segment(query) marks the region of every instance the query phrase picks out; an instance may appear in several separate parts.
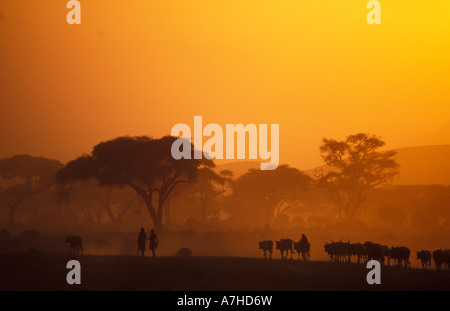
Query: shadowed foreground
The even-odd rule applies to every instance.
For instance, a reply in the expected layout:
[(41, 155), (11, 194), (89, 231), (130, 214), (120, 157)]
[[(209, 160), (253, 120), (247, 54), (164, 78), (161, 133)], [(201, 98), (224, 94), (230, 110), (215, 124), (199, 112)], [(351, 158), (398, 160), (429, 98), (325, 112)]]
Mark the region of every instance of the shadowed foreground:
[(0, 290), (7, 290), (450, 290), (450, 272), (424, 271), (417, 269), (400, 269), (389, 267), (382, 267), (381, 284), (369, 286), (366, 282), (367, 269), (362, 265), (352, 264), (340, 264), (324, 262), (303, 262), (274, 260), (270, 261), (253, 258), (219, 257), (190, 257), (186, 258), (176, 257), (139, 258), (131, 256), (80, 256), (82, 284), (69, 286), (66, 282), (66, 275), (69, 270), (64, 267), (70, 258), (60, 254), (32, 254), (0, 254)]

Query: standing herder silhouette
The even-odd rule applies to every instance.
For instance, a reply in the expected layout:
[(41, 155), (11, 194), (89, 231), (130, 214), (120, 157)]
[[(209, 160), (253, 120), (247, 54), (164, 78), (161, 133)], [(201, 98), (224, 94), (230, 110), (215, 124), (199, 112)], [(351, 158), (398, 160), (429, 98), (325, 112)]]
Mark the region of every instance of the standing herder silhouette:
[(159, 243), (158, 239), (154, 231), (154, 229), (152, 229), (151, 232), (149, 240), (150, 240), (149, 248), (152, 250), (153, 256), (154, 258), (155, 256), (155, 250)]
[(305, 261), (309, 261), (310, 253), (310, 248), (311, 246), (305, 234), (302, 234), (301, 240), (300, 241), (300, 245), (302, 249), (302, 256), (304, 260)]
[(142, 255), (142, 257), (144, 257), (145, 249), (145, 244), (147, 237), (144, 228), (141, 228), (141, 230), (138, 235), (137, 245), (138, 244), (137, 256), (139, 256), (139, 251), (141, 251)]
[(302, 236), (300, 242), (301, 243), (304, 245), (308, 245), (309, 243), (309, 242), (305, 234), (302, 234)]

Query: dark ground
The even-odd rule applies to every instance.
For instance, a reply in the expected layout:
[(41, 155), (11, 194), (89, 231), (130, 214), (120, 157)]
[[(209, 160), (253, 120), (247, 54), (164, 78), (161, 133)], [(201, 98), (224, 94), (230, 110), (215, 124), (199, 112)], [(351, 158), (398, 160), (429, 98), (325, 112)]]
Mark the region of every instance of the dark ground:
[(71, 259), (67, 255), (43, 253), (0, 254), (0, 290), (182, 290), (275, 290), (280, 291), (295, 290), (450, 290), (450, 271), (440, 271), (429, 270), (381, 267), (381, 285), (367, 285), (365, 276), (369, 270), (363, 265), (314, 261), (305, 263), (294, 260), (267, 260), (252, 258), (226, 257), (174, 257), (138, 258), (134, 256), (83, 256), (78, 258), (81, 264), (81, 285), (69, 286), (66, 282), (66, 263)]

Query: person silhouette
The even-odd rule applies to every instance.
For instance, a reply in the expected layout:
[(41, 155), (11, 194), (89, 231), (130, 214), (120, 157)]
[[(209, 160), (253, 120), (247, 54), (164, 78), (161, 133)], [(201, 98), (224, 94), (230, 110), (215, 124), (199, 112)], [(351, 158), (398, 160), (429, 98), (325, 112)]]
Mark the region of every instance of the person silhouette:
[(309, 243), (309, 242), (305, 234), (302, 234), (301, 241), (302, 244), (304, 245), (308, 245)]
[(145, 249), (145, 244), (147, 237), (144, 228), (141, 228), (141, 230), (138, 235), (137, 243), (138, 245), (137, 256), (139, 256), (139, 251), (141, 251), (142, 255), (142, 257), (144, 257)]
[(155, 256), (155, 250), (157, 247), (159, 243), (157, 236), (154, 231), (154, 229), (152, 229), (151, 232), (149, 240), (150, 240), (149, 248), (152, 250), (153, 256), (154, 258)]
[(302, 256), (305, 261), (308, 260), (309, 260), (310, 254), (310, 248), (311, 246), (305, 234), (302, 234), (301, 241), (300, 239), (300, 243), (302, 250)]

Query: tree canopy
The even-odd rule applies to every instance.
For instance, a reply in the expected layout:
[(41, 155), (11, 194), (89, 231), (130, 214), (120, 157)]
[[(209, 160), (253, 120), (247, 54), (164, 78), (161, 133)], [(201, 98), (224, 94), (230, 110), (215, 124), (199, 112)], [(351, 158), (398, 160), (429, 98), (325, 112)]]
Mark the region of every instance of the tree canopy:
[(3, 178), (7, 179), (16, 178), (37, 177), (43, 180), (50, 180), (54, 177), (56, 172), (63, 166), (59, 161), (55, 160), (48, 159), (43, 157), (36, 157), (28, 155), (16, 155), (9, 158), (5, 158), (0, 161), (0, 174)]
[(332, 201), (337, 205), (339, 214), (342, 219), (349, 220), (353, 218), (366, 198), (368, 190), (385, 183), (389, 182), (398, 172), (399, 166), (395, 159), (396, 151), (378, 151), (386, 143), (376, 136), (363, 133), (359, 133), (354, 135), (349, 135), (345, 140), (341, 141), (324, 138), (320, 149), (323, 159), (329, 168), (328, 172), (319, 174), (318, 179), (318, 184), (329, 189), (329, 194)]
[(199, 200), (201, 204), (202, 210), (202, 220), (205, 221), (207, 217), (207, 208), (211, 201), (220, 195), (225, 193), (230, 187), (232, 180), (233, 172), (227, 170), (223, 170), (218, 174), (208, 167), (203, 168), (199, 169), (198, 177), (195, 182), (191, 184), (192, 185), (185, 190), (192, 192), (193, 197)]
[(13, 226), (15, 216), (23, 201), (25, 199), (43, 191), (49, 187), (55, 182), (54, 178), (56, 173), (62, 166), (61, 162), (41, 157), (36, 157), (28, 155), (15, 155), (15, 156), (0, 160), (0, 176), (3, 178), (17, 181), (10, 187), (5, 190), (5, 195), (12, 201), (8, 204), (9, 214), (9, 224)]
[(246, 173), (238, 178), (233, 184), (233, 196), (238, 197), (251, 195), (264, 205), (260, 207), (262, 213), (267, 213), (271, 219), (275, 219), (292, 209), (298, 207), (304, 197), (303, 193), (310, 185), (312, 178), (295, 168), (284, 165), (280, 165), (277, 169), (269, 171), (255, 169), (251, 169)]
[[(214, 167), (213, 161), (205, 159), (183, 159), (175, 160), (171, 154), (171, 146), (177, 138), (170, 136), (166, 136), (159, 139), (153, 139), (145, 136), (135, 137), (126, 136), (99, 143), (94, 147), (91, 155), (85, 155), (70, 162), (57, 174), (59, 183), (67, 183), (76, 180), (86, 180), (93, 177), (101, 186), (111, 186), (115, 185), (128, 186), (135, 190), (145, 204), (156, 229), (161, 229), (164, 204), (174, 189), (178, 184), (194, 180), (197, 176), (198, 169), (202, 167)], [(189, 143), (193, 156), (194, 152), (193, 145)]]

